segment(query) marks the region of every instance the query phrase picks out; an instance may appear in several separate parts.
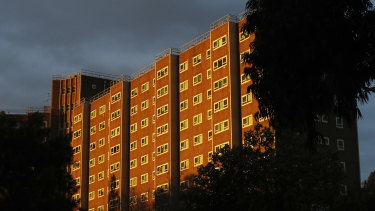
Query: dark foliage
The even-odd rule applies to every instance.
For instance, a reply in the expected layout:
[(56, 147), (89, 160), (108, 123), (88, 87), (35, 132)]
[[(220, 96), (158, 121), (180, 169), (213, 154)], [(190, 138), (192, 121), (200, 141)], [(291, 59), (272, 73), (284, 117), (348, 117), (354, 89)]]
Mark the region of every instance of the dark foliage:
[(48, 130), (43, 127), (42, 115), (36, 114), (31, 114), (25, 122), (15, 120), (10, 118), (3, 113), (0, 113), (0, 210), (71, 210), (76, 206), (76, 202), (72, 199), (72, 195), (76, 192), (75, 182), (67, 171), (67, 167), (72, 161), (72, 150), (69, 137), (60, 137), (47, 140)]
[(324, 114), (335, 112), (350, 121), (361, 115), (357, 102), (363, 103), (367, 102), (369, 95), (375, 89), (370, 87), (375, 77), (375, 12), (369, 0), (285, 0), (281, 1), (267, 0), (247, 0), (247, 21), (243, 28), (244, 32), (248, 32), (255, 38), (251, 45), (252, 52), (246, 56), (244, 61), (252, 65), (244, 71), (250, 75), (253, 83), (249, 87), (258, 101), (261, 116), (269, 116), (273, 127), (278, 131), (282, 131), (282, 128), (291, 128), (295, 131), (303, 131), (307, 133), (310, 145), (316, 135), (314, 117), (318, 114)]
[(276, 152), (274, 145), (275, 141), (274, 135), (268, 128), (264, 128), (258, 124), (255, 129), (247, 132), (243, 147), (224, 148), (221, 152), (214, 154), (212, 162), (198, 168), (198, 175), (193, 176), (193, 184), (182, 196), (183, 210), (257, 210), (261, 211), (286, 210), (311, 210), (312, 205), (327, 206), (333, 207), (338, 201), (339, 183), (342, 173), (334, 152), (329, 151), (311, 152), (305, 150), (303, 140), (300, 136), (291, 137), (290, 145), (283, 148), (282, 153)]

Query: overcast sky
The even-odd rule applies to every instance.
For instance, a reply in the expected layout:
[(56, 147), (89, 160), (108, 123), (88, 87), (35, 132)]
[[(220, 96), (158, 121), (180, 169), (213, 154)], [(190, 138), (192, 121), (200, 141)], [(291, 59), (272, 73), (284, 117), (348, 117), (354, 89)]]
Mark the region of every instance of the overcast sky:
[[(28, 106), (42, 106), (50, 103), (48, 94), (51, 88), (51, 76), (74, 72), (83, 69), (114, 74), (130, 74), (153, 62), (156, 54), (169, 47), (178, 47), (209, 30), (209, 24), (228, 13), (236, 15), (245, 9), (246, 0), (192, 0), (186, 1), (170, 0), (36, 0), (0, 0), (0, 109), (24, 109)], [(367, 178), (370, 172), (375, 170), (375, 126), (375, 98), (373, 95), (368, 104), (361, 107), (364, 118), (358, 122), (360, 149), (361, 173), (362, 180)]]

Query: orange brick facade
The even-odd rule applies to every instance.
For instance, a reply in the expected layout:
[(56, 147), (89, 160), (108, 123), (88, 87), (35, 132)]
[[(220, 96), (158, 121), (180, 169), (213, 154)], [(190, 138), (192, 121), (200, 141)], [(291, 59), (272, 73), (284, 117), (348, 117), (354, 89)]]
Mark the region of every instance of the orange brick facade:
[(52, 115), (59, 124), (53, 127), (56, 132), (63, 131), (72, 133), (72, 146), (74, 150), (74, 163), (71, 169), (73, 177), (79, 181), (80, 190), (75, 197), (80, 198), (80, 206), (91, 211), (145, 209), (147, 208), (161, 210), (175, 206), (179, 192), (188, 185), (188, 176), (197, 172), (197, 167), (208, 163), (213, 153), (225, 145), (233, 146), (241, 144), (244, 132), (249, 130), (255, 123), (253, 116), (257, 109), (257, 103), (247, 91), (247, 86), (252, 82), (243, 75), (245, 65), (241, 60), (242, 53), (250, 51), (249, 46), (253, 36), (242, 36), (241, 27), (245, 20), (240, 17), (226, 16), (211, 25), (210, 31), (178, 49), (168, 49), (157, 56), (155, 63), (133, 75), (114, 79), (107, 75), (95, 76), (80, 74), (72, 74), (63, 78), (54, 78), (52, 86)]

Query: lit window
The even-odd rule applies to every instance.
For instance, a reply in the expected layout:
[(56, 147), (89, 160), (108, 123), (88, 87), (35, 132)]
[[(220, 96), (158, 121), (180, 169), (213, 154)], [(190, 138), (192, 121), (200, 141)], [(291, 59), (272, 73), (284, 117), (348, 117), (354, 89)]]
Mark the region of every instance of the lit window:
[(79, 114), (75, 116), (74, 116), (73, 120), (75, 121), (73, 121), (74, 123), (74, 124), (81, 121), (82, 119), (82, 114), (81, 113)]
[(194, 57), (193, 58), (193, 66), (197, 65), (197, 64), (201, 63), (201, 54), (198, 55)]
[(96, 149), (96, 143), (94, 142), (92, 143), (90, 143), (90, 148), (89, 146), (90, 150), (91, 151)]
[(193, 105), (196, 105), (202, 102), (202, 93), (199, 94), (194, 96), (193, 99)]
[(199, 156), (194, 157), (194, 167), (199, 165), (203, 164), (203, 155), (199, 155)]
[(211, 99), (212, 95), (212, 90), (210, 89), (208, 90), (207, 91), (207, 99)]
[(73, 133), (73, 139), (77, 138), (81, 136), (81, 129), (78, 130)]
[(228, 78), (226, 77), (223, 78), (218, 80), (214, 82), (214, 91), (216, 91), (225, 87), (228, 85)]
[(246, 74), (242, 74), (241, 77), (241, 84), (243, 84), (247, 82), (251, 81), (250, 75)]
[(137, 202), (137, 196), (133, 196), (129, 198), (129, 204), (131, 205), (135, 205)]
[(111, 96), (111, 104), (112, 104), (120, 100), (121, 98), (121, 93), (120, 92), (116, 93), (116, 94)]
[(166, 124), (161, 126), (157, 128), (157, 136), (163, 135), (164, 134), (168, 132), (168, 123)]
[(229, 122), (230, 121), (227, 120), (223, 121), (219, 123), (215, 124), (214, 128), (215, 130), (215, 134), (216, 134), (220, 133), (229, 129)]
[(209, 141), (212, 140), (213, 134), (212, 135), (212, 130), (208, 131), (208, 139)]
[(94, 166), (95, 166), (95, 158), (91, 159), (89, 161), (89, 166), (90, 168)]
[(201, 83), (202, 79), (202, 74), (199, 74), (193, 77), (193, 86), (197, 85), (197, 84)]
[(105, 179), (104, 178), (104, 171), (102, 171), (98, 173), (98, 181)]
[(193, 137), (194, 142), (194, 146), (198, 145), (203, 143), (203, 136), (204, 135), (200, 134)]
[(165, 67), (161, 69), (162, 70), (157, 71), (157, 80), (158, 80), (168, 75), (168, 67)]
[(189, 148), (189, 146), (188, 139), (185, 140), (180, 142), (180, 151), (182, 151)]
[(147, 183), (148, 181), (148, 173), (144, 174), (142, 174), (141, 177), (141, 184)]
[(95, 192), (93, 191), (89, 193), (89, 200), (91, 200), (95, 199)]
[(145, 154), (147, 155), (141, 156), (141, 165), (147, 164), (148, 162), (148, 154)]
[(137, 96), (138, 94), (138, 88), (135, 88), (131, 90), (131, 98), (133, 98)]
[(130, 114), (131, 116), (137, 113), (137, 105), (136, 105), (132, 107), (131, 106)]
[(112, 181), (110, 185), (110, 189), (113, 190), (120, 188), (119, 187), (119, 185), (120, 181), (118, 180), (114, 181)]
[(213, 69), (214, 71), (222, 67), (226, 66), (227, 62), (227, 56), (225, 56), (221, 58), (215, 61), (214, 61), (213, 65)]
[(221, 152), (219, 151), (227, 146), (229, 146), (229, 142), (225, 142), (227, 143), (220, 144), (215, 146), (215, 152)]
[(188, 61), (185, 62), (180, 64), (179, 69), (180, 73), (186, 71), (188, 68)]
[(188, 108), (188, 99), (185, 100), (181, 102), (180, 103), (180, 111), (182, 111)]
[(165, 86), (157, 90), (157, 98), (159, 98), (166, 95), (167, 93), (168, 95), (168, 85)]
[(213, 153), (211, 150), (209, 153), (208, 151), (208, 162), (211, 162), (212, 161), (212, 157)]
[(117, 163), (110, 165), (110, 173), (112, 173), (118, 171), (120, 168), (120, 164), (118, 161)]
[(208, 120), (212, 119), (212, 110), (211, 109), (207, 111), (207, 118)]
[(137, 159), (134, 159), (130, 161), (130, 169), (136, 168), (137, 166)]
[(148, 90), (149, 88), (149, 82), (147, 82), (141, 85), (141, 91), (142, 93)]
[(188, 80), (184, 80), (186, 81), (180, 83), (180, 92), (182, 92), (188, 89)]
[(160, 155), (168, 152), (168, 143), (161, 145), (157, 147), (157, 156), (159, 156)]
[(202, 113), (199, 114), (194, 116), (193, 119), (193, 124), (194, 126), (199, 124), (202, 123)]
[[(104, 196), (104, 188), (102, 188), (98, 190), (98, 196), (99, 198), (103, 196)], [(98, 209), (99, 211), (99, 206)]]
[(253, 120), (252, 115), (248, 115), (250, 116), (247, 116), (243, 118), (242, 119), (242, 128), (249, 127), (247, 126), (253, 125)]
[(188, 128), (188, 119), (186, 119), (180, 122), (180, 131), (182, 131)]
[(141, 128), (144, 128), (148, 126), (148, 118), (146, 118), (142, 120), (141, 123)]
[(89, 175), (89, 184), (91, 184), (95, 182), (95, 175), (91, 175), (90, 177)]
[(181, 161), (180, 164), (180, 171), (181, 171), (185, 170), (189, 168), (189, 160), (187, 159), (188, 160)]
[(120, 127), (118, 127), (116, 128), (111, 130), (111, 138), (118, 136), (120, 133)]
[(148, 201), (148, 192), (144, 193), (142, 193), (141, 196), (141, 201), (143, 202)]
[(104, 121), (100, 123), (99, 126), (99, 131), (100, 131), (104, 129), (105, 129), (105, 121)]
[(130, 133), (136, 132), (137, 130), (137, 123), (135, 123), (131, 125), (130, 128)]
[(105, 138), (101, 138), (100, 140), (99, 138), (99, 147), (101, 147), (105, 145)]
[(141, 147), (146, 146), (148, 143), (148, 136), (146, 136), (142, 138), (141, 141)]
[(214, 104), (214, 111), (215, 113), (225, 109), (228, 108), (228, 98), (224, 98), (226, 99), (223, 99), (215, 103)]
[(72, 170), (74, 171), (80, 168), (80, 161), (76, 161), (78, 162), (74, 162), (72, 165)]
[(90, 117), (92, 119), (96, 117), (96, 109), (92, 111), (91, 110)]
[(134, 141), (130, 143), (130, 151), (134, 151), (133, 150), (137, 149), (137, 141)]
[(116, 111), (111, 113), (111, 121), (112, 121), (120, 117), (120, 109), (116, 110)]
[(146, 100), (142, 102), (141, 105), (141, 109), (142, 111), (148, 108), (149, 106), (149, 100)]
[(94, 126), (90, 128), (90, 135), (92, 135), (96, 133), (96, 126)]
[(73, 154), (76, 154), (80, 152), (81, 150), (81, 146), (80, 145), (73, 148)]
[[(134, 177), (130, 179), (130, 187), (133, 187), (137, 185), (137, 177)], [(135, 201), (136, 203), (136, 200)]]
[(243, 63), (244, 61), (245, 56), (246, 54), (250, 54), (250, 50), (251, 49), (247, 50), (241, 53), (240, 56), (240, 63)]
[(111, 155), (113, 155), (119, 153), (120, 149), (120, 144), (117, 145), (112, 147), (111, 146), (110, 153), (111, 151)]
[(159, 175), (163, 174), (168, 172), (168, 163), (164, 163), (166, 164), (163, 164), (159, 166), (157, 166), (156, 170), (157, 168), (156, 174)]
[(241, 101), (241, 105), (243, 106), (248, 104), (252, 102), (252, 93), (250, 93), (252, 92), (248, 93), (242, 96), (241, 99), (242, 99)]
[(156, 190), (156, 194), (160, 195), (161, 194), (169, 192), (168, 191), (168, 183), (165, 184), (157, 186)]
[(100, 107), (99, 110), (99, 114), (101, 114), (105, 113), (106, 107), (105, 105), (104, 105)]
[(245, 32), (245, 33), (241, 31), (239, 34), (239, 41), (241, 42), (250, 37), (249, 34), (250, 33)]
[(209, 59), (211, 56), (211, 51), (209, 48), (206, 52), (206, 59)]
[(157, 109), (157, 117), (159, 117), (167, 113), (168, 113), (168, 104), (166, 104), (162, 106)]
[(213, 41), (213, 50), (215, 50), (225, 45), (227, 41), (226, 36), (226, 35), (223, 36)]

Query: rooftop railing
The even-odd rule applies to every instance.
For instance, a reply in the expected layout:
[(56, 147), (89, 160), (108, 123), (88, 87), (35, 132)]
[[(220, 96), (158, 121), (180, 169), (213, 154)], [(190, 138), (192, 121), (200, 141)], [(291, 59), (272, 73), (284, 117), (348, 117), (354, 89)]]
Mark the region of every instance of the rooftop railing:
[(210, 30), (211, 30), (215, 29), (224, 24), (228, 22), (233, 22), (237, 23), (238, 21), (238, 17), (234, 15), (226, 14), (228, 15), (226, 15), (219, 19), (215, 21), (210, 24)]
[(154, 69), (155, 67), (155, 63), (151, 63), (153, 64), (150, 64), (140, 70), (139, 70), (131, 75), (130, 77), (131, 79), (132, 80), (142, 75), (150, 70)]
[(93, 77), (106, 79), (113, 80), (119, 77), (116, 75), (104, 73), (87, 70), (82, 69), (79, 71), (74, 73), (70, 73), (61, 75), (53, 75), (52, 78), (54, 80), (61, 80), (68, 79), (74, 77), (78, 75), (81, 75)]
[(182, 52), (183, 52), (198, 44), (207, 39), (210, 37), (210, 32), (207, 32), (195, 38), (191, 41), (179, 47), (179, 51)]
[(158, 61), (163, 58), (169, 55), (175, 54), (173, 55), (179, 55), (180, 51), (180, 49), (176, 48), (169, 48), (167, 49), (166, 49), (155, 56), (155, 60)]

